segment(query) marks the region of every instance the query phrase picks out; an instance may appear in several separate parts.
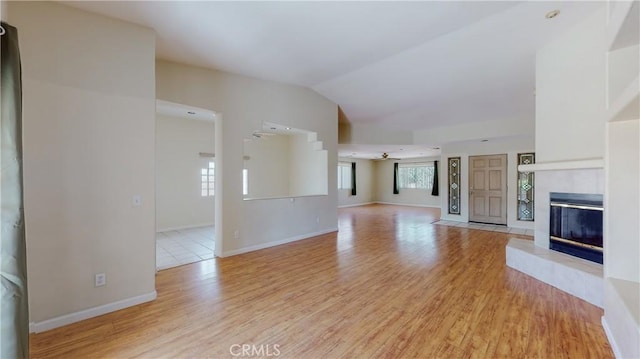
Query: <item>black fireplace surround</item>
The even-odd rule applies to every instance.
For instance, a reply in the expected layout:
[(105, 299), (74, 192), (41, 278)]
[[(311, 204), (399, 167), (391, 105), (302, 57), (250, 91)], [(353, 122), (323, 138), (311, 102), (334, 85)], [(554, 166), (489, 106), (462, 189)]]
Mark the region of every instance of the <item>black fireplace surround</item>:
[(598, 194), (559, 193), (553, 192), (550, 195), (550, 249), (558, 251), (602, 264), (603, 260), (603, 196)]

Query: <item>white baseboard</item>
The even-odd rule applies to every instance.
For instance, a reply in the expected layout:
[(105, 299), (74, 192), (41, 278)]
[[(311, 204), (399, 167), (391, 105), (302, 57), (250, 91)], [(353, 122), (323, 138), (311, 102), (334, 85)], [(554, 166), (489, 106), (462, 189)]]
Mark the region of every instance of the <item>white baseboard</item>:
[(214, 226), (213, 222), (209, 223), (208, 223), (193, 225), (182, 226), (174, 227), (161, 228), (156, 230), (157, 233), (180, 230), (189, 229), (199, 228), (203, 227)]
[(392, 205), (403, 206), (419, 207), (428, 208), (441, 208), (441, 206), (437, 205), (429, 205), (413, 204), (401, 203), (383, 202), (377, 201), (373, 203), (380, 204)]
[(525, 221), (517, 220), (517, 215), (516, 217), (516, 221), (512, 220), (512, 224), (511, 222), (509, 227), (514, 228), (520, 228), (530, 230), (535, 230), (535, 220), (533, 221)]
[(606, 320), (605, 316), (601, 316), (601, 322), (607, 338), (616, 358), (622, 358), (622, 356), (617, 345), (614, 337), (612, 333)]
[(360, 203), (356, 204), (344, 205), (338, 206), (338, 208), (347, 208), (352, 207), (363, 206), (375, 204), (378, 202), (367, 202), (365, 203)]
[[(535, 228), (528, 227), (522, 226), (509, 226), (507, 223), (506, 227), (516, 229), (530, 230), (535, 232)], [(500, 226), (499, 224), (498, 226)]]
[(221, 257), (227, 257), (246, 253), (263, 249), (280, 245), (292, 242), (326, 234), (338, 231), (338, 228), (327, 229), (327, 230), (299, 235), (280, 240), (269, 242), (251, 246), (233, 250), (223, 252), (223, 253), (217, 256)]
[(38, 333), (53, 329), (84, 320), (112, 312), (140, 304), (155, 300), (157, 297), (157, 293), (155, 290), (152, 292), (121, 300), (111, 303), (68, 314), (39, 322), (31, 322), (29, 325), (29, 329), (30, 333)]
[(602, 320), (603, 327), (616, 358), (640, 358), (640, 316), (637, 311), (640, 295), (640, 283), (610, 277), (605, 279), (604, 291), (605, 293), (605, 314)]

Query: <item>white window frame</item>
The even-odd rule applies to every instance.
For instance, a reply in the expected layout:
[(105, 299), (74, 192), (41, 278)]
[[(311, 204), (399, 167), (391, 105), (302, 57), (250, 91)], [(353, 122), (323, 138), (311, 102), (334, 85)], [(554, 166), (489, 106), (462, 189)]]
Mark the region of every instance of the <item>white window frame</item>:
[[(398, 189), (409, 189), (432, 190), (433, 186), (433, 180), (435, 168), (434, 162), (417, 162), (413, 163), (399, 163), (398, 168)], [(413, 172), (413, 176), (425, 176), (421, 182), (419, 178), (409, 178), (412, 176), (411, 172)], [(426, 171), (422, 171), (421, 168), (426, 168)]]
[(214, 196), (215, 188), (215, 161), (209, 161), (206, 168), (201, 169), (201, 197), (207, 197)]
[(244, 168), (242, 172), (243, 194), (244, 196), (248, 195), (248, 169)]
[(337, 170), (337, 183), (338, 189), (342, 189), (351, 190), (352, 188), (352, 168), (350, 162), (339, 162)]

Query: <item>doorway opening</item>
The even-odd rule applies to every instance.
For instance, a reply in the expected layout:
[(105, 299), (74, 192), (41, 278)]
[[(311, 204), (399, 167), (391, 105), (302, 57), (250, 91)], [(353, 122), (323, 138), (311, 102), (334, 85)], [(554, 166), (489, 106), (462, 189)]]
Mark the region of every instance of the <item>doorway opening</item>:
[(214, 258), (216, 245), (215, 227), (216, 217), (216, 203), (215, 199), (216, 187), (216, 113), (212, 111), (160, 100), (156, 102), (156, 144), (155, 151), (156, 185), (156, 270), (161, 270)]
[(503, 225), (507, 224), (507, 154), (500, 154), (498, 155), (474, 156), (469, 156), (469, 221), (483, 223)]

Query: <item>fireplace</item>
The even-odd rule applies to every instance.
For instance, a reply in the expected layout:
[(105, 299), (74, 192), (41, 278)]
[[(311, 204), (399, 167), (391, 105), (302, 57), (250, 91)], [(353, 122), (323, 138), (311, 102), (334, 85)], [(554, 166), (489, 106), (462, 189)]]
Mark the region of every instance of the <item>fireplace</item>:
[(550, 192), (550, 249), (602, 264), (603, 260), (603, 196), (599, 194), (583, 194)]

